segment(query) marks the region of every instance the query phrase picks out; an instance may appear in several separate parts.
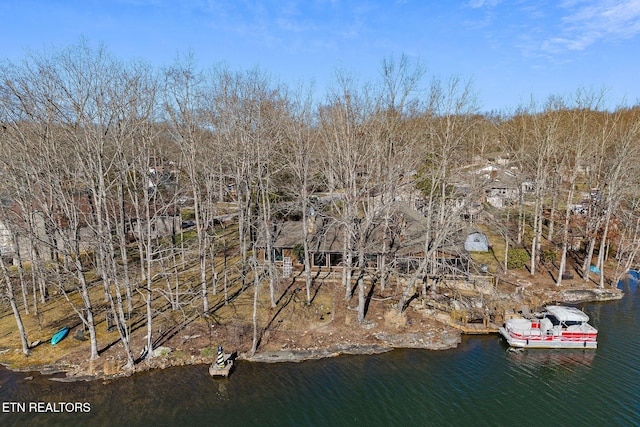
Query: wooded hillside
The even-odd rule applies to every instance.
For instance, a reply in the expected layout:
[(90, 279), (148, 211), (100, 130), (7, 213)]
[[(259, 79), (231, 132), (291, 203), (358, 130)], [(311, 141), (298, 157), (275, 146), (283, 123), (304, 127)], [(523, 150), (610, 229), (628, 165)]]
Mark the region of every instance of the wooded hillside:
[[(135, 294), (145, 299), (148, 355), (153, 356), (155, 299), (159, 294), (172, 311), (197, 304), (202, 315), (212, 315), (211, 296), (226, 292), (232, 284), (254, 295), (253, 352), (259, 341), (255, 302), (267, 291), (272, 308), (277, 306), (276, 283), (281, 280), (273, 245), (280, 226), (288, 221), (301, 221), (297, 253), (303, 267), (306, 301), (312, 302), (312, 221), (322, 217), (340, 229), (342, 252), (339, 274), (345, 291), (345, 304), (357, 297), (358, 322), (365, 321), (369, 281), (397, 288), (396, 308), (402, 312), (413, 294), (431, 276), (430, 260), (441, 257), (467, 227), (483, 225), (501, 237), (504, 256), (493, 274), (503, 274), (509, 267), (509, 249), (524, 249), (529, 256), (526, 267), (533, 275), (543, 262), (556, 261), (558, 286), (567, 275), (567, 257), (577, 257), (582, 265), (580, 276), (588, 281), (591, 264), (602, 269), (607, 257), (614, 257), (619, 267), (613, 278), (600, 274), (600, 287), (615, 281), (634, 264), (639, 241), (640, 110), (637, 106), (610, 108), (600, 92), (587, 90), (526, 105), (506, 115), (482, 114), (472, 86), (458, 78), (426, 80), (425, 68), (405, 57), (383, 59), (378, 82), (361, 82), (347, 72), (337, 72), (333, 86), (320, 96), (306, 87), (288, 87), (261, 69), (235, 70), (222, 65), (202, 71), (189, 56), (159, 70), (139, 62), (124, 63), (106, 49), (82, 44), (61, 50), (26, 56), (21, 63), (3, 63), (0, 69), (0, 119), (2, 286), (23, 337), (23, 352), (29, 354), (29, 341), (20, 316), (36, 314), (48, 298), (66, 298), (89, 332), (92, 359), (99, 357), (95, 326), (95, 287), (102, 285), (104, 298), (125, 349), (129, 366), (134, 364), (129, 323)], [(409, 215), (395, 215), (400, 202), (410, 207), (425, 225), (419, 251), (412, 252), (418, 263), (411, 271), (399, 271), (391, 249), (409, 223)], [(513, 193), (500, 209), (487, 206), (487, 193), (495, 190), (497, 196)], [(378, 263), (375, 272), (367, 265), (372, 239), (376, 240)], [(479, 173), (487, 165), (499, 167), (509, 178), (496, 187), (497, 172)], [(181, 281), (185, 271), (197, 272), (197, 283)]]

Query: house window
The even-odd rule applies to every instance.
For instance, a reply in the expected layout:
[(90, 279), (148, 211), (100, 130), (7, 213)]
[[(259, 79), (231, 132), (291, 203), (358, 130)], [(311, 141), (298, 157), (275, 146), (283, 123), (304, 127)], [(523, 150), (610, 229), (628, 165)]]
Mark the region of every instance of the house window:
[[(283, 261), (283, 249), (281, 248), (272, 248), (272, 252), (271, 259), (273, 261)], [(267, 251), (265, 247), (264, 254), (264, 260), (265, 262), (269, 261), (267, 258)]]
[(378, 256), (374, 254), (367, 254), (369, 255), (365, 255), (366, 265), (366, 267), (371, 268), (378, 268)]
[(326, 254), (324, 253), (318, 252), (320, 253), (314, 253), (313, 256), (313, 266), (318, 267), (326, 267), (327, 265)]
[(403, 259), (397, 259), (397, 268), (400, 273), (406, 274), (415, 272), (418, 268), (419, 264), (418, 259), (407, 258)]
[(339, 266), (342, 262), (343, 258), (341, 253), (331, 253), (330, 256), (330, 266)]

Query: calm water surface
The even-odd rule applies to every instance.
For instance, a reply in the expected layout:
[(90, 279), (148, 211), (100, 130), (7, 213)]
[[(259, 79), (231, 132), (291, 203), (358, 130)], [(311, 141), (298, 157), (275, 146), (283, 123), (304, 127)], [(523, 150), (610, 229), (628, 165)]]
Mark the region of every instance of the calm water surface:
[(26, 375), (0, 370), (0, 402), (89, 402), (90, 413), (0, 413), (0, 425), (157, 426), (345, 426), (511, 425), (532, 426), (631, 426), (640, 425), (640, 305), (639, 284), (632, 282), (620, 285), (627, 294), (621, 301), (586, 305), (582, 307), (591, 317), (591, 323), (599, 329), (599, 346), (597, 350), (530, 350), (519, 353), (510, 352), (498, 336), (467, 337), (457, 349), (448, 351), (400, 350), (374, 356), (348, 356), (300, 363), (260, 364), (240, 361), (229, 379), (211, 379), (205, 366), (183, 367), (151, 372), (105, 383), (99, 382), (66, 384), (54, 382), (37, 375), (30, 381), (23, 380)]

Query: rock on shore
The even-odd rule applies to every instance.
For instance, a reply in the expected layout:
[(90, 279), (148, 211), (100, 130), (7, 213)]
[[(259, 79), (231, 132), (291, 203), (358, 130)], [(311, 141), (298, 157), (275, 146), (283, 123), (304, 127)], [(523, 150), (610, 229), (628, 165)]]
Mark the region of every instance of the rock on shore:
[(561, 291), (561, 300), (567, 303), (573, 303), (597, 301), (604, 301), (617, 300), (622, 298), (624, 294), (621, 290), (616, 288), (617, 289), (572, 289)]
[(387, 352), (397, 348), (412, 348), (436, 350), (448, 349), (457, 347), (461, 340), (461, 333), (450, 328), (440, 332), (394, 334), (382, 333), (375, 334), (376, 338), (380, 340), (381, 344), (339, 344), (331, 345), (325, 348), (272, 351), (261, 352), (254, 355), (241, 355), (240, 358), (248, 361), (273, 363), (278, 362), (297, 362), (349, 354), (351, 355), (374, 354)]

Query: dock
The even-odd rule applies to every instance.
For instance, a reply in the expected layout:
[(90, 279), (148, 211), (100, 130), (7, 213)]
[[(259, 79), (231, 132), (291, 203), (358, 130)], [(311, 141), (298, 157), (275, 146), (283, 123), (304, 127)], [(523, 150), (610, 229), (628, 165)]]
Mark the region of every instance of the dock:
[(484, 318), (482, 323), (469, 323), (464, 312), (458, 312), (456, 311), (448, 312), (440, 310), (434, 310), (434, 315), (437, 320), (458, 330), (463, 334), (468, 335), (474, 335), (497, 334), (498, 332), (499, 325), (491, 321), (488, 317)]
[(453, 322), (448, 323), (453, 327), (459, 330), (464, 334), (469, 335), (475, 335), (498, 334), (498, 325), (491, 322), (487, 324), (480, 324), (472, 323), (460, 324)]
[(218, 346), (218, 350), (216, 360), (211, 364), (209, 368), (209, 372), (210, 376), (215, 377), (228, 377), (230, 373), (233, 366), (233, 358), (231, 354), (224, 354), (222, 346)]
[(228, 377), (230, 373), (233, 366), (233, 360), (228, 358), (225, 362), (224, 366), (220, 367), (216, 362), (212, 363), (209, 368), (209, 374), (213, 377)]

